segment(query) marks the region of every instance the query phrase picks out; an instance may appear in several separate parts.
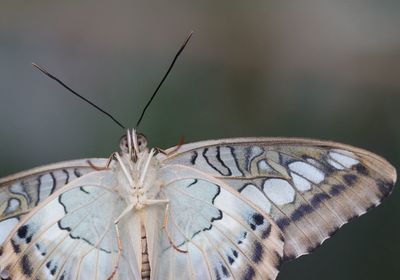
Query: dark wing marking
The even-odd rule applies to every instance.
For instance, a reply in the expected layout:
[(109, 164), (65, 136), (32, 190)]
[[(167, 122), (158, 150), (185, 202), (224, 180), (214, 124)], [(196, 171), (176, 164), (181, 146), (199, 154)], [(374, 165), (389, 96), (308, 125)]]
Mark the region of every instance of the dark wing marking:
[[(328, 238), (340, 227), (351, 219), (380, 204), (382, 200), (390, 194), (396, 180), (396, 170), (386, 160), (370, 152), (357, 148), (333, 142), (303, 139), (267, 138), (240, 138), (202, 142), (184, 145), (176, 152), (167, 156), (159, 155), (159, 159), (165, 164), (177, 164), (190, 166), (215, 178), (224, 182), (251, 201), (259, 205), (276, 223), (283, 231), (285, 238), (285, 258), (290, 259), (308, 253)], [(223, 155), (204, 152), (223, 149), (231, 152)], [(216, 168), (214, 162), (222, 162), (224, 167)], [(190, 161), (193, 154), (198, 155), (195, 161)]]

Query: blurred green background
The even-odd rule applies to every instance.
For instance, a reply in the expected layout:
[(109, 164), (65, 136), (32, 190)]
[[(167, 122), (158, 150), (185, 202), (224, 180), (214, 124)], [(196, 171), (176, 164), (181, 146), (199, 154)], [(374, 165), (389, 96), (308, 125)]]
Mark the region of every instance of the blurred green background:
[[(73, 88), (111, 112), (127, 126), (134, 126), (142, 108), (164, 73), (173, 56), (189, 31), (194, 30), (195, 34), (141, 125), (141, 131), (149, 137), (151, 145), (165, 148), (176, 144), (181, 136), (185, 136), (186, 142), (215, 138), (243, 136), (298, 136), (338, 141), (369, 149), (385, 157), (397, 167), (400, 163), (400, 2), (395, 0), (313, 1), (308, 0), (286, 1), (175, 1), (92, 0), (78, 1), (26, 1), (15, 0), (0, 2), (0, 151), (1, 155), (0, 176), (43, 164), (82, 157), (106, 157), (115, 151), (123, 131), (104, 116), (70, 94), (30, 66), (31, 61), (43, 65)], [(397, 254), (400, 250), (400, 192), (396, 190), (381, 207), (347, 225), (312, 254), (283, 265), (279, 280), (297, 279), (399, 279), (400, 271)]]

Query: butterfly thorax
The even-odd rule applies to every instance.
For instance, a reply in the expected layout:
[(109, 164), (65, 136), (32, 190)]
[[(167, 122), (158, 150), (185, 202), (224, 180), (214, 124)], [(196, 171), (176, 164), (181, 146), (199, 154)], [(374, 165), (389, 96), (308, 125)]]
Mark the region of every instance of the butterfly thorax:
[(139, 210), (143, 208), (147, 205), (157, 204), (158, 200), (157, 198), (160, 189), (160, 185), (156, 179), (156, 172), (159, 168), (159, 163), (155, 156), (155, 149), (148, 150), (147, 145), (147, 141), (145, 137), (132, 131), (131, 135), (129, 131), (121, 140), (121, 149), (120, 153), (116, 154), (116, 160), (114, 161), (112, 166), (118, 175), (117, 177), (119, 182), (118, 187), (118, 192), (120, 192), (122, 197), (125, 198), (127, 205), (135, 209)]
[(154, 150), (149, 151), (145, 151), (137, 155), (137, 160), (133, 161), (127, 153), (123, 153), (118, 161), (113, 164), (113, 168), (117, 174), (118, 182), (118, 192), (120, 192), (122, 197), (125, 198), (127, 204), (138, 210), (142, 209), (147, 205), (153, 204), (157, 197), (160, 189), (160, 184), (157, 182), (155, 174), (159, 166), (158, 162), (154, 156)]

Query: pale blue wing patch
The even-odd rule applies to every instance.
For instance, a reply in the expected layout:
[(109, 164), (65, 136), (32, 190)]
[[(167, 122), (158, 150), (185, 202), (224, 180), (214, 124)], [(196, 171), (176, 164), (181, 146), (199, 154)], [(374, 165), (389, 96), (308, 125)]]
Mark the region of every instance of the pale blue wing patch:
[(235, 278), (252, 279), (274, 279), (278, 272), (277, 268), (282, 252), (283, 239), (279, 229), (265, 213), (257, 207), (256, 203), (252, 203), (241, 197), (224, 183), (188, 167), (180, 166), (167, 166), (160, 176), (166, 182), (161, 191), (161, 196), (168, 199), (170, 208), (167, 227), (170, 240), (165, 233), (162, 240), (163, 248), (160, 258), (165, 259), (158, 269), (157, 275), (169, 275), (169, 279), (203, 279), (207, 277), (211, 279), (231, 279)]
[(10, 218), (0, 222), (0, 244), (2, 244), (8, 235), (14, 228), (19, 222), (19, 219), (17, 218)]

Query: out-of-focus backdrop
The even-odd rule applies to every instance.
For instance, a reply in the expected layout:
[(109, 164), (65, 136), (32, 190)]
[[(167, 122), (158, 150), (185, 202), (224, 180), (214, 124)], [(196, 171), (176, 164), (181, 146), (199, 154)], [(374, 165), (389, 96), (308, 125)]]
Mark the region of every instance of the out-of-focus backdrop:
[[(61, 87), (31, 67), (30, 62), (41, 64), (76, 90), (111, 112), (127, 126), (134, 126), (141, 110), (162, 76), (176, 51), (190, 30), (194, 30), (195, 34), (146, 116), (139, 129), (149, 137), (151, 145), (165, 148), (177, 144), (181, 135), (189, 142), (215, 138), (243, 136), (296, 136), (334, 140), (366, 148), (385, 157), (396, 166), (400, 165), (400, 2), (393, 0), (316, 1), (308, 0), (286, 1), (177, 1), (90, 0), (82, 1), (26, 1), (15, 0), (0, 2), (0, 176), (43, 164), (82, 157), (106, 157), (116, 150), (122, 131), (106, 117), (68, 93)], [(400, 249), (400, 190), (396, 190), (379, 208), (347, 225), (312, 254), (283, 265), (278, 280), (301, 279), (398, 279), (400, 274), (398, 253)]]

